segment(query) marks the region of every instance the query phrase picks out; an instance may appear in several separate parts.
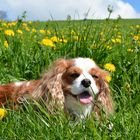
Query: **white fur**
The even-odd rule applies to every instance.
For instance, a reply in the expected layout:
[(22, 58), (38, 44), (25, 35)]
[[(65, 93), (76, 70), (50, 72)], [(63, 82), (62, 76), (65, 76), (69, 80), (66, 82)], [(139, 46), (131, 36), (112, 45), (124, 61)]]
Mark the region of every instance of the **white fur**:
[(83, 119), (88, 116), (89, 116), (92, 110), (93, 106), (93, 104), (88, 104), (84, 105), (82, 104), (73, 97), (69, 95), (67, 95), (65, 99), (67, 101), (65, 103), (67, 109), (68, 107), (69, 112), (77, 116), (77, 117), (81, 117), (79, 118)]
[(92, 68), (96, 68), (97, 66), (94, 61), (88, 58), (82, 58), (81, 57), (74, 59), (75, 63), (74, 61), (75, 66), (76, 66), (83, 70), (88, 71)]
[(24, 82), (15, 82), (15, 86), (19, 86), (23, 85)]

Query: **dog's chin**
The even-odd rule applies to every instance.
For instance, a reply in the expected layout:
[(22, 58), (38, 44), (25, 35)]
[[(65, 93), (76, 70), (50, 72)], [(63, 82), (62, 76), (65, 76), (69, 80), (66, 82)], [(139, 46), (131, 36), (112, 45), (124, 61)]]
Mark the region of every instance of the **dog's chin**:
[(82, 104), (86, 105), (87, 104), (91, 104), (93, 102), (93, 98), (89, 92), (87, 91), (83, 91), (83, 92), (77, 95), (71, 95), (74, 96), (76, 99), (77, 100)]

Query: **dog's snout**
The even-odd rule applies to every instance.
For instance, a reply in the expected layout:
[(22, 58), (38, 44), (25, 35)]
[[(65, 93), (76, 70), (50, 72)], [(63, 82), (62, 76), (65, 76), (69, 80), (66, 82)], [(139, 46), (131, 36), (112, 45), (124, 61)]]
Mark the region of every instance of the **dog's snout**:
[(81, 82), (82, 85), (86, 88), (87, 88), (91, 85), (91, 81), (88, 79), (83, 79)]

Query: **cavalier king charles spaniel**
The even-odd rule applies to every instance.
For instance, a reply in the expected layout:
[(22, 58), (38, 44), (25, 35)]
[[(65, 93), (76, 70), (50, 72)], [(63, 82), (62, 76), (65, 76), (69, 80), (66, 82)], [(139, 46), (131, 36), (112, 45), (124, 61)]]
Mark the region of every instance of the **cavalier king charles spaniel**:
[(77, 116), (81, 118), (88, 116), (94, 111), (97, 116), (101, 116), (101, 110), (104, 110), (107, 116), (113, 113), (113, 103), (110, 95), (110, 91), (107, 79), (105, 78), (110, 74), (98, 67), (94, 61), (88, 58), (76, 58), (74, 59), (67, 59), (69, 60), (61, 59), (55, 61), (48, 71), (44, 74), (40, 80), (36, 80), (19, 82), (12, 83), (5, 85), (0, 85), (0, 106), (4, 106), (9, 100), (11, 104), (17, 105), (24, 102), (26, 99), (30, 99), (37, 100), (43, 99), (46, 105), (53, 104), (60, 108), (63, 108), (65, 113), (73, 116)]

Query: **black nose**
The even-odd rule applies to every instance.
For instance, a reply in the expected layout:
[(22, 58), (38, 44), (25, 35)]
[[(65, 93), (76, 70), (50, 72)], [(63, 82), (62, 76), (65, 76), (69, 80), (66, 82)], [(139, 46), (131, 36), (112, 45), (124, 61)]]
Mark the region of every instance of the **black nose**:
[(89, 79), (85, 79), (81, 81), (81, 84), (86, 88), (87, 88), (91, 85), (91, 81)]

